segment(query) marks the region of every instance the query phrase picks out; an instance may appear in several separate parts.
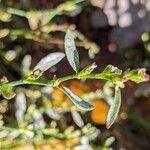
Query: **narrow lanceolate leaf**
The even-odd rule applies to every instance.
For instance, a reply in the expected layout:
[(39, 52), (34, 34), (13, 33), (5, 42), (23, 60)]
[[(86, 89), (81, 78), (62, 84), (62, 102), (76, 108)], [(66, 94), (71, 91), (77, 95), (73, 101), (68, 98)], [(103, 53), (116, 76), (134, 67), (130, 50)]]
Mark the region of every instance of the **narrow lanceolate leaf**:
[(121, 102), (121, 93), (119, 88), (116, 88), (115, 90), (115, 94), (113, 102), (110, 107), (109, 111), (108, 112), (106, 123), (106, 127), (108, 128), (112, 127), (111, 126), (114, 122), (118, 114), (120, 108)]
[(72, 101), (77, 107), (83, 110), (89, 111), (94, 109), (94, 107), (89, 103), (85, 101), (73, 93), (72, 92), (72, 91), (65, 87), (63, 87), (62, 90)]
[(1, 93), (4, 98), (10, 100), (8, 99), (13, 99), (11, 98), (15, 97), (16, 94), (15, 93), (13, 90), (13, 88), (8, 84), (3, 84), (0, 88)]
[(78, 72), (79, 68), (79, 55), (77, 50), (75, 44), (73, 36), (69, 30), (68, 30), (65, 36), (65, 50), (67, 58), (71, 66), (74, 70), (74, 71)]
[(26, 109), (26, 104), (27, 106), (26, 102), (26, 98), (24, 93), (23, 92), (19, 92), (18, 94), (17, 92), (15, 104), (16, 111), (15, 115), (18, 123), (20, 123), (24, 121), (24, 116)]
[(37, 65), (35, 66), (33, 70), (36, 71), (34, 70), (39, 70), (43, 72), (47, 70), (56, 64), (60, 61), (65, 57), (65, 54), (60, 52), (55, 52), (53, 53), (52, 53), (48, 55), (41, 59)]
[(84, 123), (82, 118), (79, 112), (74, 110), (75, 111), (71, 111), (72, 118), (74, 122), (75, 122), (77, 126), (82, 127), (84, 126)]

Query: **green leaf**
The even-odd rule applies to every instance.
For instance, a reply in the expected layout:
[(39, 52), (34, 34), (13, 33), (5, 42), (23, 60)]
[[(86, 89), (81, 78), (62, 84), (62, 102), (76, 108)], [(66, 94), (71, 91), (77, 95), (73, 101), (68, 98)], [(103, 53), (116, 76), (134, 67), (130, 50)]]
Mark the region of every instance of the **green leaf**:
[(1, 9), (0, 12), (0, 21), (5, 22), (10, 22), (11, 20), (11, 14), (10, 14), (6, 12)]
[(43, 72), (42, 71), (38, 69), (39, 70), (35, 70), (30, 73), (27, 77), (26, 79), (29, 80), (36, 80), (40, 78), (42, 76)]
[(101, 76), (105, 79), (108, 80), (112, 81), (113, 83), (114, 84), (118, 86), (119, 87), (123, 88), (124, 86), (122, 78), (122, 70), (118, 69), (119, 68), (112, 66), (114, 65), (108, 65), (100, 75)]
[(13, 90), (13, 88), (8, 84), (2, 84), (0, 88), (1, 93), (4, 98), (10, 100), (8, 99), (13, 99), (11, 98), (15, 97), (16, 94), (15, 93)]
[(108, 138), (107, 138), (105, 142), (104, 141), (104, 146), (107, 147), (109, 147), (114, 143), (115, 139), (113, 136)]
[[(39, 11), (29, 11), (26, 13), (26, 17), (28, 20), (29, 25), (32, 30), (36, 30), (38, 27), (40, 21), (41, 15)], [(34, 18), (34, 19), (33, 20), (33, 18)]]
[(120, 107), (121, 103), (121, 92), (119, 88), (117, 86), (115, 89), (115, 94), (114, 99), (112, 103), (108, 112), (106, 123), (106, 127), (109, 129), (112, 125), (117, 117)]
[(75, 110), (71, 111), (72, 118), (74, 122), (75, 122), (78, 127), (83, 127), (84, 125), (84, 124), (83, 120), (79, 112)]
[(93, 63), (93, 64), (86, 67), (84, 69), (79, 72), (79, 75), (80, 77), (86, 75), (90, 74), (97, 66), (96, 63)]
[(61, 87), (63, 88), (61, 89), (72, 101), (77, 107), (83, 110), (89, 111), (94, 109), (93, 105), (92, 105), (89, 103), (85, 101), (73, 93), (72, 92), (71, 90), (65, 87)]
[(33, 70), (36, 71), (34, 70), (39, 70), (43, 72), (47, 70), (58, 63), (59, 62), (65, 57), (64, 53), (59, 52), (55, 52), (53, 53), (52, 53), (48, 55), (41, 59), (37, 65), (35, 66)]
[(149, 80), (149, 76), (150, 75), (146, 74), (146, 69), (144, 68), (140, 69), (136, 69), (132, 70), (129, 69), (124, 72), (124, 76), (123, 77), (124, 81), (130, 80), (135, 82), (138, 83), (142, 82), (147, 81)]
[(79, 68), (79, 55), (75, 45), (74, 39), (72, 33), (68, 30), (65, 36), (65, 50), (67, 58), (69, 62), (69, 63), (74, 70), (74, 71), (78, 72)]
[(7, 36), (7, 34), (8, 36), (10, 32), (9, 29), (0, 29), (0, 38), (3, 38)]
[(121, 77), (122, 73), (122, 70), (118, 69), (119, 68), (112, 66), (114, 65), (108, 65), (100, 75), (104, 77), (103, 78), (107, 80), (110, 80), (114, 81), (116, 79), (114, 78), (118, 78)]
[(112, 76), (117, 75), (121, 75), (122, 74), (122, 70), (118, 69), (119, 68), (112, 66), (114, 65), (109, 65), (103, 70), (105, 71), (101, 72), (107, 76), (111, 76), (114, 75)]

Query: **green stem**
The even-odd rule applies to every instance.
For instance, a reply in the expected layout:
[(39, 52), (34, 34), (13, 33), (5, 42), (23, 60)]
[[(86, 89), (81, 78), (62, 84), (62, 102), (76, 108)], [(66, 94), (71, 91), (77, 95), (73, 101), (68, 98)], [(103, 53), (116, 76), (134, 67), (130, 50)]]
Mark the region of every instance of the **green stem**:
[(26, 80), (28, 79), (15, 81), (8, 83), (13, 87), (21, 85), (26, 85), (28, 84), (33, 85), (37, 85), (46, 86), (55, 87), (59, 85), (61, 83), (65, 81), (66, 81), (74, 79), (103, 79), (107, 80), (100, 74), (92, 74), (84, 75), (80, 76), (79, 74), (73, 74), (63, 77), (58, 78), (48, 81), (50, 80)]

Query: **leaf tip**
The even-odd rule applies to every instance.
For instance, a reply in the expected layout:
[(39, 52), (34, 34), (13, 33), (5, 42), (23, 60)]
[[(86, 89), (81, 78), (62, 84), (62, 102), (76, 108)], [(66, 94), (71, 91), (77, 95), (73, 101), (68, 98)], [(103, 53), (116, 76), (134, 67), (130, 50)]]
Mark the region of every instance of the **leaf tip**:
[(94, 108), (95, 107), (91, 104), (85, 101), (81, 98), (74, 94), (71, 90), (66, 87), (61, 87), (63, 88), (60, 88), (71, 100), (76, 106), (82, 110), (89, 111), (93, 110)]
[(115, 121), (106, 121), (106, 128), (109, 129), (110, 129), (110, 128), (114, 122)]
[(94, 107), (93, 105), (89, 103), (90, 104), (90, 108), (86, 110), (89, 111), (93, 111), (91, 110), (95, 109), (95, 105)]

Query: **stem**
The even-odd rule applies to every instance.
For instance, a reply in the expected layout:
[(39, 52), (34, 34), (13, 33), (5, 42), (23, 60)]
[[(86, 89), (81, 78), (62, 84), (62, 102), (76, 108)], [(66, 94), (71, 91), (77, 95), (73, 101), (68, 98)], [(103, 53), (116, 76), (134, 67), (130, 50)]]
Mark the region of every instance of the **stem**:
[(33, 85), (37, 85), (46, 86), (55, 87), (59, 85), (61, 83), (65, 81), (71, 80), (74, 79), (103, 79), (108, 80), (106, 79), (100, 74), (89, 74), (80, 76), (79, 74), (72, 74), (70, 75), (54, 79), (49, 81), (50, 80), (30, 80), (24, 79), (26, 80), (21, 80), (10, 82), (9, 84), (13, 87), (21, 85), (26, 85), (28, 84)]

